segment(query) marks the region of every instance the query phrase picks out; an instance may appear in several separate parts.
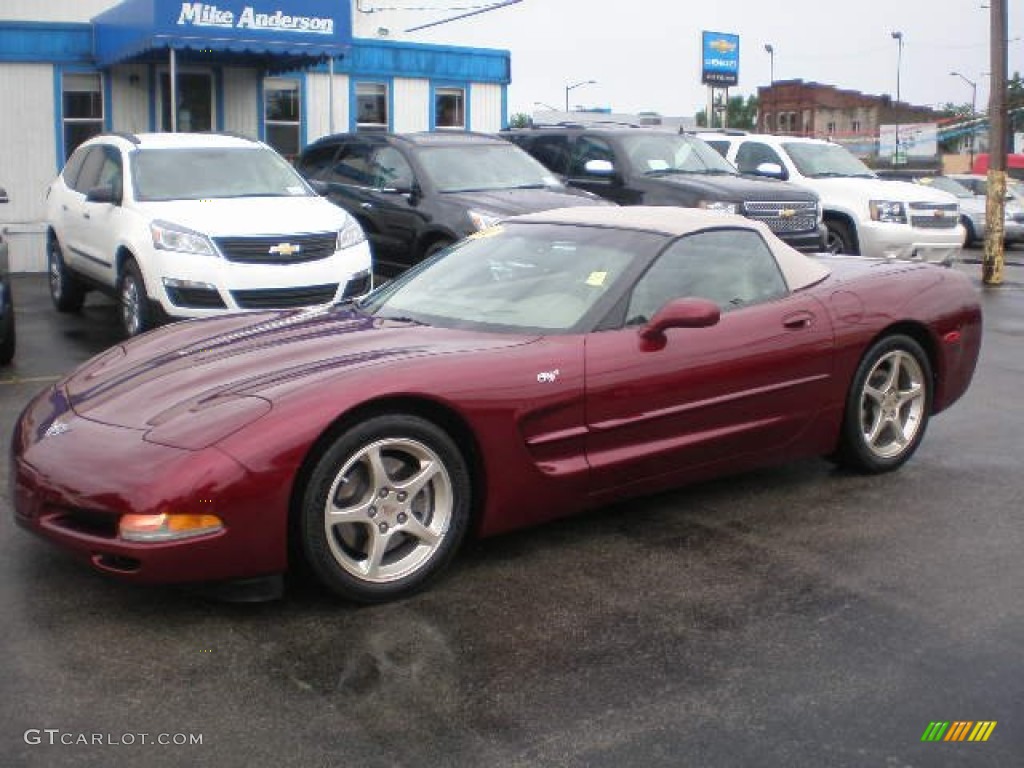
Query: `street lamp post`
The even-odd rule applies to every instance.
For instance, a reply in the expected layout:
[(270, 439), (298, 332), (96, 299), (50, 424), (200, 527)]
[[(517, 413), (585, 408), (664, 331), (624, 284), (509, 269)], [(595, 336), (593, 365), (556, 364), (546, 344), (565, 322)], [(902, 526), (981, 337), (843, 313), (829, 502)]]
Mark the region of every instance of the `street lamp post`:
[(898, 50), (896, 88), (896, 99), (894, 107), (896, 115), (896, 127), (895, 150), (893, 157), (893, 165), (898, 164), (900, 157), (900, 142), (899, 105), (901, 98), (900, 88), (901, 72), (901, 66), (903, 43), (903, 33), (900, 31), (892, 31), (890, 36), (898, 42)]
[[(977, 83), (971, 80), (962, 74), (956, 71), (952, 71), (949, 75), (959, 77), (972, 87), (971, 117), (972, 121), (976, 114)], [(970, 130), (969, 141), (970, 167), (973, 173), (975, 149), (975, 140), (974, 125), (972, 124)]]
[(774, 49), (772, 44), (765, 44), (764, 49), (770, 56), (770, 84), (774, 85)]
[(587, 80), (574, 83), (575, 84), (566, 85), (565, 90), (565, 111), (569, 112), (569, 92), (581, 86), (592, 84), (596, 84), (596, 80)]

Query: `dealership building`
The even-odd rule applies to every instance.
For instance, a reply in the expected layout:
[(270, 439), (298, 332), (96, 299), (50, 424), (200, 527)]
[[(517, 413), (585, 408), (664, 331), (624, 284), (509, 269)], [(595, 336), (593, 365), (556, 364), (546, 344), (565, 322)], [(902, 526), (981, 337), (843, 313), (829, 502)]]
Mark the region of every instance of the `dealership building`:
[(77, 144), (100, 132), (226, 131), (262, 139), (289, 157), (323, 135), (344, 131), (497, 130), (505, 127), (510, 66), (509, 51), (418, 43), (402, 38), (402, 29), (382, 25), (382, 17), (364, 0), (219, 0), (215, 3), (162, 0), (4, 0), (0, 6), (0, 93), (4, 93), (4, 111), (0, 121), (0, 187), (6, 188), (11, 202), (0, 207), (0, 224), (10, 245), (12, 271), (44, 270), (45, 196), (47, 187)]

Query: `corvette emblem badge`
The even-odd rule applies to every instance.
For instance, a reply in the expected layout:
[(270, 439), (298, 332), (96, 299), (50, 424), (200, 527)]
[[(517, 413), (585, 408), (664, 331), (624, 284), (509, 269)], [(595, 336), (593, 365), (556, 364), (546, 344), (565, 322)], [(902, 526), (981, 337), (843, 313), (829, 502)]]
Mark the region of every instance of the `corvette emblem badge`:
[(55, 420), (44, 433), (43, 438), (50, 438), (55, 437), (70, 431), (70, 426), (59, 420)]

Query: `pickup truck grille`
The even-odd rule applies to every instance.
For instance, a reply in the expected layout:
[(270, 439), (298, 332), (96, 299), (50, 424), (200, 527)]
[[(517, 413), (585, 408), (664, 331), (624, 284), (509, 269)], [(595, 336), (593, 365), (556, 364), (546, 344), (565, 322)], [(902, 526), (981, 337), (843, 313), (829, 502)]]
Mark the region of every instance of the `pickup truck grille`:
[(957, 226), (959, 218), (958, 204), (910, 203), (910, 222), (913, 227), (928, 229), (953, 229)]
[(254, 237), (223, 237), (215, 238), (216, 244), (226, 260), (241, 263), (272, 264), (291, 264), (317, 260), (329, 257), (335, 252), (337, 241), (337, 232), (306, 234), (288, 234)]
[(742, 211), (745, 216), (751, 219), (763, 222), (775, 233), (788, 233), (814, 230), (817, 225), (817, 206), (815, 202), (795, 201), (772, 202), (758, 201), (749, 201), (742, 204)]

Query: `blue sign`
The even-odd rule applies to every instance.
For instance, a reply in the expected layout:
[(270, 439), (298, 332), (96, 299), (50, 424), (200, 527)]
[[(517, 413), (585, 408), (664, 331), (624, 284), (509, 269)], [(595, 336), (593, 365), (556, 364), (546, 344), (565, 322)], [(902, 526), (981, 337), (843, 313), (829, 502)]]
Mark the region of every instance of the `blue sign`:
[(218, 0), (214, 2), (191, 2), (187, 0), (125, 0), (92, 20), (95, 28), (95, 56), (102, 67), (143, 56), (155, 50), (172, 48), (214, 53), (220, 51), (253, 55), (315, 58), (340, 55), (352, 44), (351, 7), (348, 0), (333, 0), (329, 3), (319, 0)]
[(731, 86), (738, 84), (739, 60), (739, 36), (734, 34), (702, 31), (702, 83), (714, 86)]

